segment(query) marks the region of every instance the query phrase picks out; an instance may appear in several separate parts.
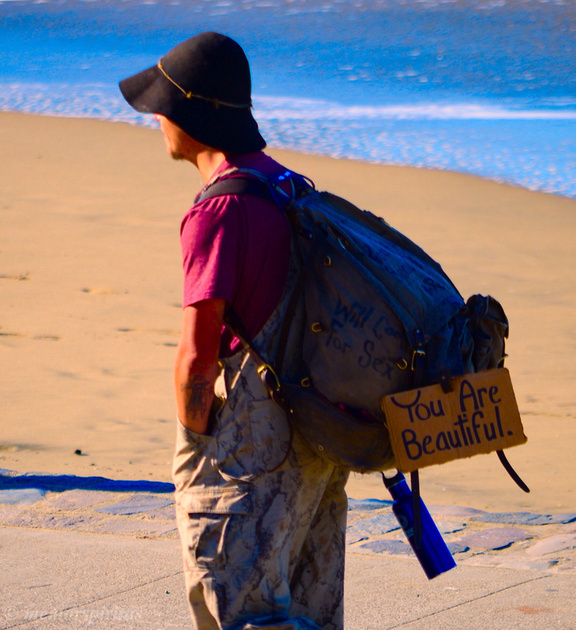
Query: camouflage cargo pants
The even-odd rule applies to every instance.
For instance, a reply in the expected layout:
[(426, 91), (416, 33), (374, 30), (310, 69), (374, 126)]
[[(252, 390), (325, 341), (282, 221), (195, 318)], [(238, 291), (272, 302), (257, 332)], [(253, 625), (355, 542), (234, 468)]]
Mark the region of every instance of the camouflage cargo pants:
[(183, 549), (187, 596), (193, 620), (198, 630), (297, 630), (310, 629), (341, 630), (343, 626), (344, 539), (347, 505), (344, 490), (347, 473), (320, 459), (303, 443), (297, 434), (292, 437), (284, 412), (271, 400), (256, 371), (254, 360), (247, 354), (227, 361), (217, 384), (217, 393), (226, 399), (208, 436), (195, 434), (179, 424), (173, 474), (175, 483), (178, 525)]

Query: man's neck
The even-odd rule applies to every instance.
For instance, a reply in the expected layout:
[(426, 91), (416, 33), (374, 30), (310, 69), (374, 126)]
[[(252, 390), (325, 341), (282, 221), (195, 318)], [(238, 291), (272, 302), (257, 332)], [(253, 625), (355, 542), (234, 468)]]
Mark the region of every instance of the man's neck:
[(226, 155), (220, 151), (206, 147), (204, 150), (199, 151), (196, 160), (196, 165), (201, 176), (205, 182), (209, 181), (214, 173), (226, 159)]

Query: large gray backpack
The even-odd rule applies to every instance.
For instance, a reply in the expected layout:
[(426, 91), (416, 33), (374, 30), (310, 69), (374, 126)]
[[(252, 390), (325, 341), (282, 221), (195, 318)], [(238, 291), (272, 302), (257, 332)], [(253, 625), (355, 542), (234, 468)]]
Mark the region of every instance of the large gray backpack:
[(284, 406), (293, 424), (315, 451), (338, 465), (361, 472), (386, 470), (395, 466), (381, 401), (382, 396), (438, 382), (447, 384), (453, 376), (498, 366), (504, 358), (504, 340), (508, 333), (508, 322), (500, 305), (491, 297), (474, 296), (466, 303), (441, 267), (414, 243), (380, 219), (327, 192), (318, 192), (308, 180), (289, 171), (273, 181), (252, 170), (237, 169), (227, 172), (200, 195), (197, 201), (224, 194), (249, 194), (275, 201), (285, 212), (292, 227), (294, 260), (297, 276), (275, 357), (263, 359), (248, 337), (234, 311), (227, 314), (227, 324), (261, 361), (261, 374), (273, 397)]

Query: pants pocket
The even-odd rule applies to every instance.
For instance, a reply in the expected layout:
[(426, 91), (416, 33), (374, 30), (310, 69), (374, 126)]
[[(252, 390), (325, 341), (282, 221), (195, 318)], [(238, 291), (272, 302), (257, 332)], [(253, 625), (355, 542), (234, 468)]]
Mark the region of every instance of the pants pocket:
[(184, 561), (186, 568), (193, 571), (199, 569), (212, 571), (222, 569), (226, 566), (227, 561), (224, 542), (228, 523), (231, 517), (227, 515), (203, 514), (191, 514), (187, 515), (187, 524), (182, 542), (187, 548), (188, 553), (185, 554)]
[[(224, 569), (230, 562), (243, 564), (250, 560), (245, 554), (247, 550), (242, 551), (248, 537), (253, 540), (245, 528), (251, 520), (249, 516), (254, 510), (251, 488), (244, 486), (237, 486), (210, 490), (190, 489), (181, 493), (176, 499), (179, 529), (184, 552), (184, 564), (188, 571), (207, 571), (211, 572)], [(233, 557), (229, 559), (229, 551)]]

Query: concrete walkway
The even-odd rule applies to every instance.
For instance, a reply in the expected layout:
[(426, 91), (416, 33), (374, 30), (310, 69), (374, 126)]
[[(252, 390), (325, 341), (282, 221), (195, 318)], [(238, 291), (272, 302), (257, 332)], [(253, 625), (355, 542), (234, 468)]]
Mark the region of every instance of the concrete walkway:
[[(174, 522), (170, 484), (141, 481), (133, 482), (63, 476), (22, 475), (0, 470), (0, 555), (3, 570), (0, 575), (0, 629), (38, 629), (73, 628), (160, 630), (191, 628), (184, 598), (179, 544)], [(430, 508), (459, 566), (429, 582), (398, 529), (388, 501), (350, 501), (346, 582), (346, 630), (425, 629), (518, 629), (576, 630), (576, 514), (554, 515), (524, 513), (496, 514), (455, 507)]]

